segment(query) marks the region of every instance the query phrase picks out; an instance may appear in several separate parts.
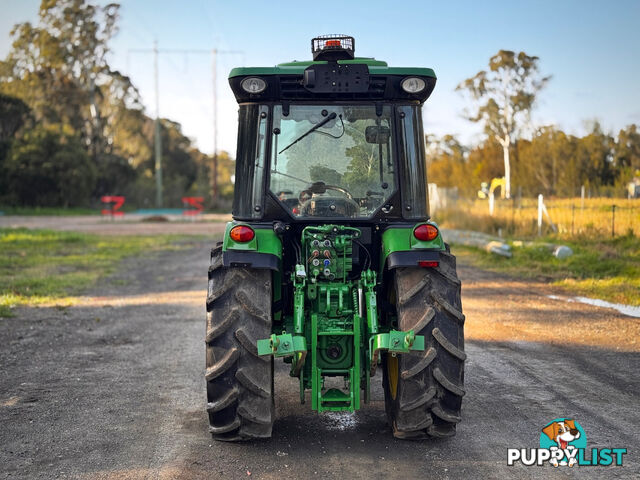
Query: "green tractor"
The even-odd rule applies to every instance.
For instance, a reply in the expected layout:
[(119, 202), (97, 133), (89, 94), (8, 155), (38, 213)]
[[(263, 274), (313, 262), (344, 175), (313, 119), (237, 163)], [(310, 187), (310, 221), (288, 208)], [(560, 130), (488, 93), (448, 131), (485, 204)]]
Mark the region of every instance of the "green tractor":
[(312, 39), (313, 61), (293, 62), (265, 68), (235, 68), (228, 79), (240, 107), (232, 223), (228, 222), (223, 241), (212, 250), (207, 299), (206, 354), (207, 407), (211, 433), (216, 440), (231, 441), (270, 437), (274, 420), (274, 357), (291, 365), (290, 375), (299, 379), (300, 400), (316, 411), (355, 411), (370, 400), (371, 377), (382, 375), (387, 416), (394, 436), (407, 439), (452, 436), (460, 419), (465, 359), (460, 291), (455, 262), (435, 223), (429, 220), (421, 106), (433, 90), (437, 79), (430, 68), (395, 68), (372, 58), (354, 58), (354, 37), (334, 35)]

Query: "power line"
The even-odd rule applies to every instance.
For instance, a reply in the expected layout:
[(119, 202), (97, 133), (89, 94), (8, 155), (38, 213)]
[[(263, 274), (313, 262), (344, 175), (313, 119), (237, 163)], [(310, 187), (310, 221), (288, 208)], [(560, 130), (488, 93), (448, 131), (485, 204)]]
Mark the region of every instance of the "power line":
[(202, 49), (159, 49), (157, 46), (157, 41), (154, 41), (154, 49), (129, 49), (127, 53), (153, 53), (154, 57), (154, 68), (156, 99), (155, 157), (156, 177), (156, 205), (159, 209), (162, 205), (162, 147), (160, 139), (159, 108), (159, 76), (157, 63), (159, 54), (206, 54), (211, 55), (212, 67), (213, 120), (213, 151), (211, 181), (212, 202), (215, 207), (218, 202), (218, 179), (217, 136), (218, 132), (217, 125), (217, 59), (218, 55), (223, 54), (240, 54), (244, 55), (244, 52), (235, 50), (219, 50), (215, 48), (210, 50)]
[(241, 54), (244, 52), (229, 50), (218, 50), (214, 48), (211, 52), (212, 53), (213, 101), (213, 125), (214, 135), (213, 139), (214, 143), (213, 152), (212, 192), (212, 198), (214, 206), (217, 206), (218, 200), (218, 184), (217, 180), (218, 170), (218, 160), (217, 156), (218, 152), (217, 137), (217, 116), (217, 56), (220, 54)]

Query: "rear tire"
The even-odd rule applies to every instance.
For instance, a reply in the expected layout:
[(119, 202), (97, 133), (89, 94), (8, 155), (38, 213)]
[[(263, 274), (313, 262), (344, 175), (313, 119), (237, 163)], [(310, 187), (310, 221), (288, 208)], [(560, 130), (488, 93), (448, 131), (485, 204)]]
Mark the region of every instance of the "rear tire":
[(207, 299), (206, 354), (207, 408), (211, 433), (214, 439), (224, 441), (237, 441), (256, 438), (269, 438), (271, 434), (274, 417), (273, 375), (273, 361), (271, 357), (260, 357), (257, 353), (256, 340), (271, 336), (271, 271), (241, 268), (225, 268), (222, 264), (222, 247), (220, 243), (211, 253)]
[(456, 425), (461, 419), (461, 406), (464, 393), (464, 338), (463, 327), (465, 318), (462, 312), (459, 281), (456, 272), (455, 257), (451, 255), (448, 246), (446, 252), (441, 253), (439, 266), (435, 268), (399, 268), (394, 271), (396, 308), (399, 329), (403, 331), (412, 330), (425, 338), (425, 351), (399, 355), (395, 358), (388, 354), (383, 357), (383, 381), (387, 414), (395, 437), (405, 439), (416, 439), (432, 437), (446, 437), (455, 435)]

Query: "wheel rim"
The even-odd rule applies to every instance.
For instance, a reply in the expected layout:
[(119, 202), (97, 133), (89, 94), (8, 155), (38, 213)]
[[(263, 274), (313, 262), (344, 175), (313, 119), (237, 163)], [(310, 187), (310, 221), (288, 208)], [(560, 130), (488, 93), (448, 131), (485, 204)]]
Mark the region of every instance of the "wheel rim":
[(398, 363), (398, 357), (391, 354), (387, 354), (387, 362), (386, 360), (387, 369), (388, 385), (391, 396), (394, 401), (397, 395), (398, 377), (399, 364)]
[[(386, 355), (386, 363), (388, 383), (389, 391), (391, 396), (394, 401), (397, 396), (398, 376), (399, 372), (399, 368), (398, 357), (388, 353)], [(396, 295), (395, 288), (390, 288), (388, 292), (389, 301), (392, 305), (396, 305)]]

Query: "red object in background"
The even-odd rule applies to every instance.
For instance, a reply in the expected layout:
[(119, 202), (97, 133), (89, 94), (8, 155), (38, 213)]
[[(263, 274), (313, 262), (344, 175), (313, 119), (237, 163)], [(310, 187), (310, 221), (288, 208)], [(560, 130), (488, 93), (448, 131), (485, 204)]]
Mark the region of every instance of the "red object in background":
[(184, 209), (182, 213), (184, 215), (196, 215), (201, 213), (204, 209), (203, 205), (204, 197), (182, 197), (183, 204), (193, 207), (192, 209)]
[(102, 215), (121, 216), (125, 213), (119, 210), (125, 202), (125, 196), (102, 196), (101, 201), (106, 204), (110, 204), (108, 209), (102, 209)]

